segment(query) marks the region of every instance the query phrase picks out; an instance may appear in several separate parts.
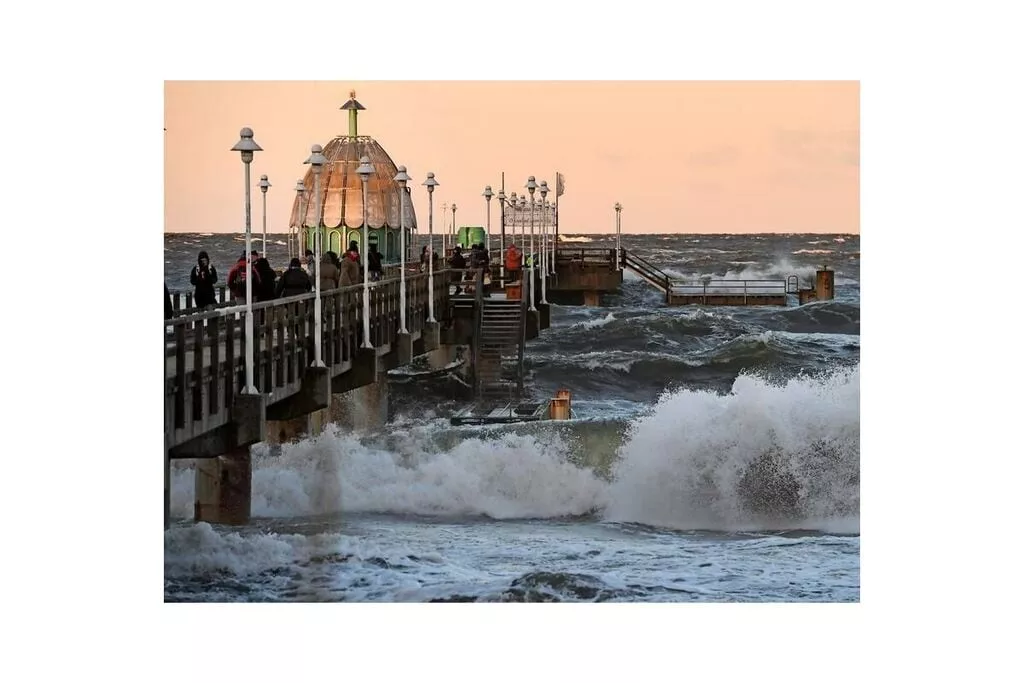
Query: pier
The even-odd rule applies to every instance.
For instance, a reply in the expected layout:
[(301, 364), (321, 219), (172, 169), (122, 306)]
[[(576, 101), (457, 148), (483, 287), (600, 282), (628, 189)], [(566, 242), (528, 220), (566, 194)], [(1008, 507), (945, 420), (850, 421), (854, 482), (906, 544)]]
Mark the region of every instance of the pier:
[[(328, 422), (357, 430), (383, 426), (387, 418), (387, 372), (425, 356), (433, 369), (450, 368), (458, 347), (469, 347), (474, 404), (453, 418), (456, 425), (571, 418), (569, 393), (539, 402), (524, 387), (523, 359), (526, 343), (550, 327), (550, 304), (598, 306), (604, 294), (620, 292), (626, 268), (663, 293), (666, 305), (787, 305), (792, 294), (802, 303), (834, 296), (834, 272), (821, 269), (813, 286), (802, 289), (795, 275), (783, 280), (687, 280), (670, 275), (617, 243), (616, 249), (558, 246), (558, 197), (562, 192), (562, 176), (556, 173), (555, 203), (547, 202), (548, 183), (528, 177), (529, 199), (484, 191), (488, 206), (487, 229), (456, 230), (454, 202), (451, 227), (435, 235), (433, 213), (434, 173), (427, 173), (429, 243), (432, 253), (439, 237), (445, 254), (450, 231), (451, 242), (486, 243), (491, 259), (489, 278), (483, 268), (458, 270), (431, 260), (426, 273), (410, 267), (412, 237), (421, 237), (404, 166), (397, 166), (374, 138), (358, 134), (357, 115), (363, 107), (353, 93), (341, 109), (349, 114), (349, 133), (312, 146), (304, 177), (296, 183), (287, 241), (289, 257), (309, 249), (322, 267), (324, 250), (362, 252), (360, 284), (325, 289), (316, 276), (311, 293), (257, 303), (228, 300), (225, 286), (215, 289), (215, 305), (198, 310), (191, 293), (174, 293), (164, 339), (164, 518), (169, 526), (170, 460), (196, 460), (195, 521), (244, 525), (250, 518), (252, 475), (250, 447), (259, 442), (280, 443), (320, 433)], [(240, 151), (246, 180), (246, 249), (251, 254), (250, 164), (259, 148), (250, 129), (244, 127), (232, 151)], [(517, 241), (524, 258), (521, 271), (505, 273), (506, 226), (512, 227), (509, 243)], [(490, 197), (497, 196), (502, 206), (501, 243), (491, 248)], [(367, 254), (381, 254), (382, 279), (370, 282)], [(264, 195), (264, 232), (268, 179), (264, 174), (258, 186)]]
[[(603, 295), (620, 293), (625, 269), (633, 272), (649, 285), (662, 293), (666, 306), (696, 305), (717, 306), (789, 306), (793, 295), (799, 305), (818, 300), (831, 300), (834, 296), (834, 272), (823, 266), (816, 274), (815, 282), (803, 288), (796, 275), (775, 279), (716, 279), (708, 277), (692, 280), (672, 276), (635, 253), (623, 248), (581, 247), (560, 247), (555, 252), (545, 289), (549, 302), (567, 305), (599, 306)], [(541, 274), (537, 272), (534, 277), (534, 285), (539, 291)]]
[[(319, 433), (329, 421), (355, 428), (382, 425), (387, 413), (386, 371), (411, 362), (416, 357), (434, 354), (435, 365), (442, 366), (451, 360), (456, 346), (471, 346), (475, 358), (481, 358), (480, 338), (484, 309), (495, 305), (521, 312), (514, 325), (505, 325), (506, 345), (521, 358), (524, 344), (549, 326), (549, 305), (538, 304), (535, 311), (526, 310), (525, 301), (505, 300), (497, 291), (493, 298), (481, 287), (472, 295), (451, 294), (452, 270), (433, 272), (435, 322), (429, 321), (429, 274), (414, 274), (406, 276), (406, 332), (400, 330), (400, 280), (394, 277), (370, 284), (369, 338), (363, 339), (363, 284), (322, 291), (321, 366), (314, 365), (314, 293), (253, 304), (254, 393), (245, 393), (245, 306), (224, 305), (207, 312), (190, 313), (168, 319), (164, 358), (165, 490), (165, 526), (169, 519), (169, 460), (196, 459), (195, 520), (242, 525), (248, 521), (251, 495), (251, 461), (248, 447), (259, 442), (279, 443), (296, 437)], [(491, 390), (502, 392), (502, 378), (490, 371)], [(475, 382), (484, 381), (474, 366)]]

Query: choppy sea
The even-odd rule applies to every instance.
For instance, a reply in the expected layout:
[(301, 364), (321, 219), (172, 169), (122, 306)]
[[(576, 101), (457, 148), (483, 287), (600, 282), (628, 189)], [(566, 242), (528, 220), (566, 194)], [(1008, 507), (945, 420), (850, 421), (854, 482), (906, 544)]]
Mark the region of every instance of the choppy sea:
[[(563, 387), (573, 392), (574, 421), (495, 427), (452, 427), (447, 419), (468, 400), (466, 385), (455, 376), (420, 379), (398, 376), (391, 379), (388, 428), (365, 434), (329, 430), (318, 437), (278, 448), (254, 446), (252, 523), (239, 529), (192, 522), (193, 463), (175, 461), (172, 471), (172, 528), (164, 533), (165, 601), (843, 601), (860, 600), (860, 374), (859, 235), (623, 235), (623, 245), (676, 277), (778, 279), (796, 274), (806, 286), (822, 263), (837, 272), (835, 300), (783, 307), (666, 307), (657, 291), (627, 270), (621, 295), (607, 297), (597, 308), (552, 306), (552, 326), (526, 347), (527, 388), (540, 399)], [(172, 291), (185, 291), (198, 250), (206, 250), (224, 277), (244, 245), (244, 237), (227, 234), (166, 234), (164, 279)], [(284, 235), (271, 235), (266, 251), (273, 266), (286, 266)], [(615, 246), (608, 236), (567, 237), (585, 246)]]

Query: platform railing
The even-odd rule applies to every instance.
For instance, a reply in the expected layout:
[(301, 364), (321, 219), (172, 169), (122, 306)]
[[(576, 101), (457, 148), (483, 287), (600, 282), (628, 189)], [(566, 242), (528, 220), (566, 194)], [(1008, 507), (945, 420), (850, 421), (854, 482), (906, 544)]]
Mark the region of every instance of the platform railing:
[(673, 278), (670, 282), (670, 294), (683, 296), (704, 295), (786, 295), (788, 291), (786, 280), (748, 279), (743, 280), (725, 279), (712, 279), (696, 283), (690, 281)]

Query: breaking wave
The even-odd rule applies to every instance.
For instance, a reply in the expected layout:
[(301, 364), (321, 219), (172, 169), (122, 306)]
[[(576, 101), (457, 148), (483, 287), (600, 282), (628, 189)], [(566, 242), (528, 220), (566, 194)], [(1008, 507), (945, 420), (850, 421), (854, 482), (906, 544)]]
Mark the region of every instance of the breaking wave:
[[(252, 510), (254, 517), (292, 518), (343, 512), (361, 512), (447, 516), (481, 516), (500, 519), (574, 517), (598, 513), (608, 520), (684, 529), (809, 528), (849, 531), (859, 523), (859, 367), (824, 377), (800, 377), (781, 384), (750, 376), (739, 376), (728, 395), (707, 391), (684, 390), (664, 395), (649, 413), (630, 422), (604, 423), (597, 437), (587, 439), (588, 423), (540, 423), (523, 430), (482, 428), (463, 434), (441, 421), (393, 425), (385, 437), (343, 434), (331, 426), (321, 436), (283, 447), (279, 454), (263, 451), (254, 456)], [(190, 517), (194, 477), (188, 467), (176, 466), (172, 486), (172, 515)], [(588, 453), (598, 442), (612, 445), (607, 453)], [(242, 556), (247, 541), (238, 540)]]

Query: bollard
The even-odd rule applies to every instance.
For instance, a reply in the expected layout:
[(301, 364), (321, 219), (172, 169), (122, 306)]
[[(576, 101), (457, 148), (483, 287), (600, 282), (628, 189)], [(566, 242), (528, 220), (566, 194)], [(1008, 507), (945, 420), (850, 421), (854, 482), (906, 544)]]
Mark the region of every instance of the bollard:
[(831, 300), (834, 299), (834, 283), (835, 271), (828, 270), (827, 266), (823, 266), (822, 270), (816, 271), (815, 294), (815, 298), (819, 301)]
[(571, 416), (571, 392), (566, 389), (560, 389), (556, 392), (555, 399), (564, 399), (566, 403), (566, 407), (568, 415)]
[(570, 406), (569, 399), (565, 398), (553, 398), (549, 404), (549, 418), (553, 420), (566, 420), (570, 419)]

